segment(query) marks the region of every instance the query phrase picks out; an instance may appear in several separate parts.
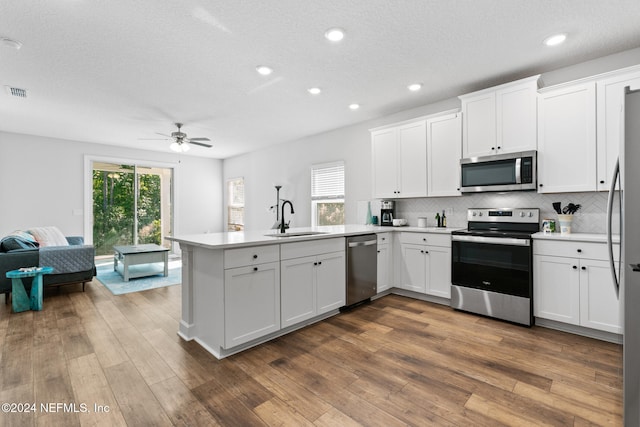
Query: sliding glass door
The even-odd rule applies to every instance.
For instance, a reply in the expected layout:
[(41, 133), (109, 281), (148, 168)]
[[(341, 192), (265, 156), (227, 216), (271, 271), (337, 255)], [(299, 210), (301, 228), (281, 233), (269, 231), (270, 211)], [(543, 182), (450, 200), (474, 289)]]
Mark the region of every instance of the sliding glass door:
[(173, 170), (168, 168), (121, 164), (94, 161), (92, 167), (93, 201), (93, 242), (97, 256), (113, 254), (113, 245), (131, 245), (153, 243), (170, 248), (170, 242), (164, 240), (164, 236), (171, 234), (173, 221), (172, 196)]

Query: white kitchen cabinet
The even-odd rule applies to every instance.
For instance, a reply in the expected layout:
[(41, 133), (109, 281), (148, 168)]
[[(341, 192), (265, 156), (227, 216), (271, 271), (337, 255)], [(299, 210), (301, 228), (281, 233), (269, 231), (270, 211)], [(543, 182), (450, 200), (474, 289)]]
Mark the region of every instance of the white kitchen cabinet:
[(617, 158), (622, 137), (622, 115), (624, 99), (624, 87), (640, 88), (640, 71), (636, 66), (635, 69), (596, 80), (597, 118), (597, 190), (607, 192), (610, 188), (612, 175)]
[(380, 293), (392, 287), (393, 267), (393, 250), (392, 252), (393, 245), (391, 239), (391, 233), (381, 233), (377, 235), (377, 292)]
[(315, 287), (317, 264), (316, 257), (312, 256), (281, 261), (281, 291), (282, 295), (281, 302), (281, 317), (282, 327), (286, 327), (299, 322), (312, 318), (315, 314), (317, 305), (315, 291)]
[(462, 154), (464, 158), (531, 150), (536, 150), (537, 142), (536, 117), (536, 99), (539, 75), (460, 96), (462, 107)]
[(424, 119), (413, 122), (409, 122), (399, 125), (371, 131), (372, 145), (373, 198), (392, 198), (425, 197), (427, 193), (427, 159), (426, 136), (426, 123)]
[(595, 82), (587, 82), (543, 91), (538, 96), (538, 193), (544, 193), (596, 191), (596, 109)]
[(401, 262), (401, 270), (400, 275), (401, 283), (400, 287), (407, 290), (450, 299), (451, 273), (451, 248), (450, 235), (446, 235), (423, 233), (410, 233), (402, 232), (400, 236)]
[(284, 328), (344, 306), (346, 301), (345, 256), (344, 238), (318, 241), (294, 243), (283, 245), (281, 257), (281, 323)]
[(534, 262), (534, 316), (570, 324), (579, 325), (580, 321), (580, 290), (578, 266), (575, 259), (540, 255), (536, 255)]
[(276, 331), (280, 330), (280, 266), (278, 262), (273, 262), (257, 265), (225, 269), (224, 282), (224, 340), (225, 348), (231, 348)]
[(427, 257), (425, 253), (426, 247), (422, 245), (411, 244), (407, 243), (401, 243), (401, 257), (402, 261), (401, 280), (401, 288), (421, 293), (426, 293), (427, 271)]
[(605, 243), (535, 240), (534, 245), (534, 315), (537, 317), (609, 332), (622, 334), (620, 303), (616, 295), (607, 257), (607, 252)]
[(455, 113), (427, 119), (426, 123), (427, 131), (427, 174), (428, 196), (432, 197), (455, 196), (460, 196), (460, 164), (462, 144), (462, 122), (460, 113)]
[(581, 325), (592, 328), (620, 334), (622, 333), (622, 323), (620, 305), (619, 301), (616, 295), (608, 261), (583, 259), (580, 263), (580, 313)]

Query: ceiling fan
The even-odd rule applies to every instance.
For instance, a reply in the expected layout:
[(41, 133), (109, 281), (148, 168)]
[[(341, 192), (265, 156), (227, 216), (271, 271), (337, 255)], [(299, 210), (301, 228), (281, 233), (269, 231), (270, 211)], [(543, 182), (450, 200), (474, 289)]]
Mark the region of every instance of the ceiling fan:
[[(180, 152), (185, 152), (189, 150), (191, 144), (209, 148), (213, 145), (204, 143), (203, 141), (210, 141), (210, 139), (205, 137), (199, 137), (191, 138), (187, 136), (187, 134), (181, 131), (182, 123), (175, 123), (178, 130), (173, 132), (169, 135), (158, 133), (156, 134), (166, 137), (161, 140), (165, 140), (168, 138), (172, 139), (173, 141), (170, 146), (173, 151)], [(142, 140), (158, 140), (160, 139), (139, 138)]]

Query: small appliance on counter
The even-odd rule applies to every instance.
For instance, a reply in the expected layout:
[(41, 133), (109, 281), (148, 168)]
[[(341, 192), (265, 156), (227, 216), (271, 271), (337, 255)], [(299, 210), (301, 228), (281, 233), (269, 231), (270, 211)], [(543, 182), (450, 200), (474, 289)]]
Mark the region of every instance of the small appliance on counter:
[(395, 217), (395, 201), (381, 201), (381, 205), (380, 224), (382, 226), (394, 226), (393, 221)]

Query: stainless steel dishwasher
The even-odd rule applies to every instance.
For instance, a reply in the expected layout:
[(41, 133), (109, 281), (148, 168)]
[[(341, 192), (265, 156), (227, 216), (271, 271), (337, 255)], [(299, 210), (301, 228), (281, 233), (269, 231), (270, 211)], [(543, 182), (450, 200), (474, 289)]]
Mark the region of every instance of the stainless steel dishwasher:
[(373, 234), (346, 237), (347, 264), (346, 269), (347, 297), (346, 305), (350, 306), (368, 299), (377, 293), (377, 236)]

